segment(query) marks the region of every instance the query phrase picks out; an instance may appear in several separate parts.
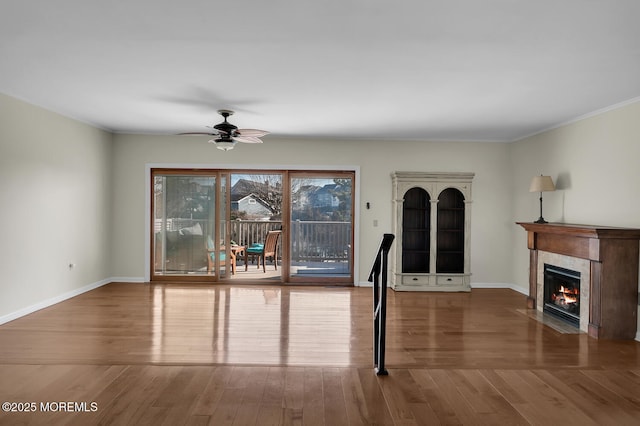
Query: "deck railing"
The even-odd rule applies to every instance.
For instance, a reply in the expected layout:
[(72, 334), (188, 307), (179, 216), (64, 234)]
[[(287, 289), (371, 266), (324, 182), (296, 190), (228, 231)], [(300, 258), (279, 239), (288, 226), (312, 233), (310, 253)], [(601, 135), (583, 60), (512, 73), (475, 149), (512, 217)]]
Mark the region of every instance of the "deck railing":
[[(316, 262), (331, 261), (336, 262), (349, 261), (351, 254), (352, 224), (348, 222), (328, 221), (305, 221), (297, 220), (291, 222), (289, 231), (292, 243), (290, 256), (293, 262), (303, 262), (312, 261)], [(238, 244), (248, 246), (254, 243), (263, 243), (268, 231), (282, 229), (282, 221), (265, 221), (233, 220), (229, 222), (230, 239)], [(192, 227), (199, 223), (202, 230), (206, 233), (207, 231), (204, 221), (192, 219), (168, 219), (164, 224), (166, 231), (178, 231), (184, 228)], [(159, 232), (163, 227), (162, 220), (156, 220), (155, 225), (155, 231)]]
[(229, 222), (231, 240), (241, 245), (249, 246), (255, 243), (264, 243), (264, 240), (268, 231), (282, 229), (282, 221), (260, 221), (238, 220), (233, 220)]
[(290, 231), (292, 244), (291, 251), (291, 259), (294, 261), (348, 261), (350, 257), (352, 226), (350, 222), (323, 221), (298, 221), (291, 222)]

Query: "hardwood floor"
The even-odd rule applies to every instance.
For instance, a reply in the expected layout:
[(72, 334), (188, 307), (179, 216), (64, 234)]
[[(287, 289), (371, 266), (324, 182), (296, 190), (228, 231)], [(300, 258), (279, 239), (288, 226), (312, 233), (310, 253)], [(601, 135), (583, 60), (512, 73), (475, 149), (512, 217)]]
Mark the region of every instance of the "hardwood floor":
[(376, 377), (372, 363), (372, 289), (331, 287), (286, 287), (263, 285), (155, 285), (114, 283), (0, 326), (0, 402), (16, 403), (0, 413), (0, 424), (87, 424), (248, 425), (291, 424), (320, 425), (363, 424), (410, 425), (466, 424), (485, 425), (640, 425), (640, 342), (595, 340), (583, 334), (562, 333), (533, 319), (526, 311), (526, 297), (511, 290), (474, 289), (471, 293), (389, 293), (389, 303), (386, 365), (390, 376)]

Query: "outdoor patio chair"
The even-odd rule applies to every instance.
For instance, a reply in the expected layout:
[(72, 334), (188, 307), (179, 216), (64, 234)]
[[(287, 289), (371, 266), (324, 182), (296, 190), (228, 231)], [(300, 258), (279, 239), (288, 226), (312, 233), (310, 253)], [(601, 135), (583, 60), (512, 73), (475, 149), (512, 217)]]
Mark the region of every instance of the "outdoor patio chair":
[[(278, 241), (282, 231), (278, 230), (273, 231), (268, 231), (264, 244), (260, 243), (255, 243), (248, 247), (245, 252), (245, 259), (249, 256), (258, 256), (258, 269), (260, 266), (260, 259), (262, 262), (263, 271), (266, 273), (266, 258), (269, 257), (273, 258), (273, 262), (276, 270), (277, 270), (277, 260), (278, 256), (277, 252), (278, 246)], [(248, 270), (248, 262), (245, 261), (245, 270)]]

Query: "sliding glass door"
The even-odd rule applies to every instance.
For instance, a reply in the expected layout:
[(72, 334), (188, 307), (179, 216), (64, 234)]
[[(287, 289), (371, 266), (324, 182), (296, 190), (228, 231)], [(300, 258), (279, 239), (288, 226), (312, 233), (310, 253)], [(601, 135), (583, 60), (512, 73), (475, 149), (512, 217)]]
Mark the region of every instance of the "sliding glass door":
[(292, 171), (152, 169), (151, 229), (151, 281), (218, 281), (222, 279), (261, 281), (320, 283), (334, 282), (353, 283), (353, 237), (354, 172), (308, 172)]
[(317, 172), (313, 173), (291, 172), (289, 189), (290, 199), (290, 216), (289, 273), (292, 281), (345, 282), (353, 282), (353, 209), (354, 199), (353, 192), (354, 174), (350, 172)]
[(228, 174), (215, 172), (201, 173), (169, 170), (152, 170), (153, 189), (152, 208), (152, 267), (151, 276), (152, 280), (186, 280), (209, 281), (228, 275), (228, 230), (226, 218), (228, 214)]

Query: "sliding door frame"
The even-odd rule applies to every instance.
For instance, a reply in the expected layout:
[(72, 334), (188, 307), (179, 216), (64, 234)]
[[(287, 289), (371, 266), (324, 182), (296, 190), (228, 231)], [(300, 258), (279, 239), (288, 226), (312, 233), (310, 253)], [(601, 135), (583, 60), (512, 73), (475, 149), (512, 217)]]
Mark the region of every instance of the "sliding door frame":
[[(355, 192), (356, 180), (356, 172), (345, 170), (290, 170), (287, 174), (287, 195), (291, 197), (291, 180), (297, 178), (311, 178), (309, 179), (322, 178), (330, 179), (339, 178), (348, 178), (352, 180), (352, 188), (350, 200), (351, 204), (351, 223), (350, 240), (353, 248), (356, 244), (355, 236), (356, 200)], [(349, 260), (349, 277), (341, 276), (337, 277), (325, 276), (317, 276), (291, 275), (290, 267), (291, 261), (291, 255), (287, 256), (287, 282), (299, 284), (312, 283), (340, 284), (357, 283), (354, 273), (355, 269), (354, 265), (356, 256), (355, 250), (352, 250)], [(289, 229), (292, 222), (291, 217), (292, 207), (290, 198), (286, 206), (287, 218), (287, 222), (282, 222), (288, 224)], [(285, 240), (287, 250), (291, 251), (292, 237), (290, 229), (286, 234), (287, 238)]]
[[(220, 262), (220, 256), (213, 256), (214, 266), (214, 273), (200, 273), (196, 274), (180, 273), (164, 275), (155, 273), (155, 263), (153, 257), (155, 241), (155, 225), (154, 221), (155, 201), (154, 192), (156, 176), (172, 176), (215, 177), (215, 193), (213, 221), (213, 245), (222, 240), (222, 246), (226, 248), (225, 258), (229, 260), (229, 229), (227, 225), (222, 229), (221, 220), (225, 220), (230, 207), (230, 199), (229, 170), (171, 168), (150, 168), (149, 173), (149, 202), (147, 214), (149, 218), (148, 229), (148, 254), (149, 260), (148, 267), (149, 281), (158, 282), (215, 282), (227, 279), (230, 273), (230, 268), (227, 264), (222, 269)], [(208, 235), (203, 235), (203, 252), (207, 244), (204, 240)], [(219, 244), (215, 249), (215, 254), (221, 250)], [(223, 188), (222, 179), (226, 179), (226, 183)]]
[[(152, 224), (153, 170), (169, 171), (174, 174), (191, 173), (204, 175), (216, 173), (240, 174), (245, 173), (282, 173), (283, 179), (283, 200), (282, 219), (283, 223), (290, 223), (291, 216), (290, 207), (290, 173), (306, 173), (311, 176), (323, 173), (332, 174), (351, 173), (353, 177), (352, 204), (352, 231), (353, 250), (351, 258), (351, 278), (348, 283), (340, 280), (322, 278), (306, 279), (297, 278), (291, 279), (290, 274), (289, 261), (282, 263), (282, 284), (328, 283), (359, 285), (359, 263), (360, 193), (360, 166), (345, 165), (338, 167), (334, 166), (262, 165), (196, 164), (149, 163), (145, 165), (145, 253), (144, 258), (145, 282), (151, 282), (152, 272), (152, 253), (151, 255), (153, 232)], [(283, 257), (288, 260), (290, 256), (290, 233), (286, 228), (283, 234), (281, 244)], [(203, 275), (186, 281), (215, 282), (232, 283), (229, 279), (211, 279), (203, 280), (207, 277)], [(227, 184), (227, 199), (230, 200), (230, 182)], [(233, 280), (237, 283), (242, 284), (242, 280)], [(184, 281), (173, 278), (175, 282)], [(219, 226), (219, 220), (216, 220), (216, 226)]]

